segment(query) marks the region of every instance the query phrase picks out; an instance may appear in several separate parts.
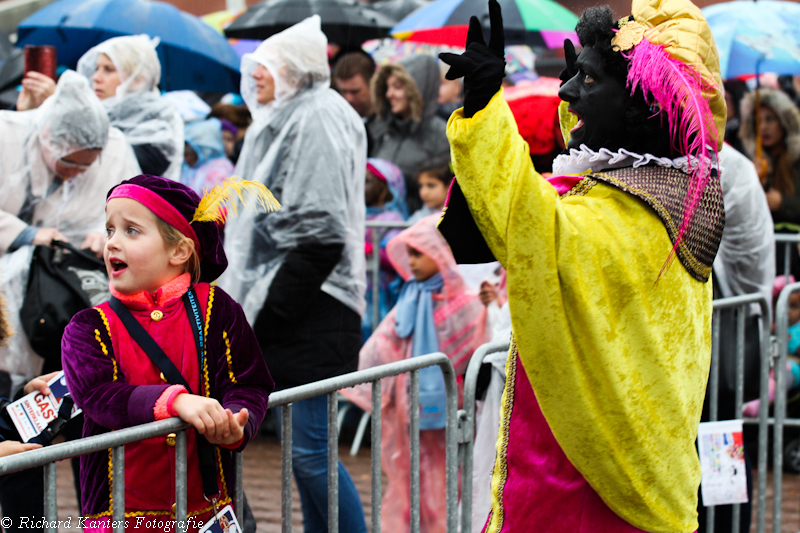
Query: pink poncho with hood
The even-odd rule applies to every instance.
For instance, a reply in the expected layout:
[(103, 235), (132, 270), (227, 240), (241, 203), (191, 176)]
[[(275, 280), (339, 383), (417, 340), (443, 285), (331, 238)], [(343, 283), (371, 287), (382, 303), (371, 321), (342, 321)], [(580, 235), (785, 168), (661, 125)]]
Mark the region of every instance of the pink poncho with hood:
[[(436, 227), (440, 215), (433, 215), (426, 218), (396, 236), (387, 245), (388, 256), (399, 275), (407, 281), (413, 278), (409, 265), (408, 245), (435, 260), (445, 283), (439, 293), (433, 295), (433, 314), (440, 351), (448, 355), (458, 376), (462, 376), (474, 350), (486, 341), (486, 311), (476, 294), (468, 293), (449, 247)], [(382, 379), (382, 465), (388, 479), (382, 507), (383, 531), (403, 531), (408, 529), (410, 516), (409, 400), (408, 374)], [(427, 533), (446, 531), (446, 516), (442, 510), (446, 507), (445, 472), (445, 438), (443, 430), (425, 430), (420, 432), (420, 488), (421, 494), (420, 525), (421, 531)], [(360, 351), (359, 370), (402, 360), (412, 356), (413, 334), (405, 339), (396, 334), (396, 310), (392, 309)], [(371, 412), (371, 386), (367, 384), (339, 392), (367, 412)]]

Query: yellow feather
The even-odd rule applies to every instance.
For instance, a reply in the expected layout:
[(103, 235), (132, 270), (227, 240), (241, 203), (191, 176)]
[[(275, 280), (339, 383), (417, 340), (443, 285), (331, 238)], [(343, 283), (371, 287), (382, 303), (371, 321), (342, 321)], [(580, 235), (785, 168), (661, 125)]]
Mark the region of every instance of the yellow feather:
[(281, 206), (266, 186), (259, 182), (245, 180), (237, 176), (233, 176), (224, 180), (209, 191), (205, 191), (191, 222), (204, 222), (211, 221), (224, 224), (229, 210), (238, 215), (238, 202), (248, 210), (256, 211), (261, 207), (267, 212), (277, 211)]

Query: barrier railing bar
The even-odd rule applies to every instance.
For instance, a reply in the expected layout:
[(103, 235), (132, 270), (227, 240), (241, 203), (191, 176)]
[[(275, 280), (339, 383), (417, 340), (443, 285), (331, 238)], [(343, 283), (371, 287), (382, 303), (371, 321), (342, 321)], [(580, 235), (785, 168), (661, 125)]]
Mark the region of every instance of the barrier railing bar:
[(338, 405), (338, 400), (337, 391), (328, 393), (327, 397), (328, 415), (328, 425), (327, 429), (328, 435), (328, 533), (338, 533), (339, 526), (338, 519), (339, 499), (338, 494), (339, 490), (338, 479), (338, 429), (337, 425)]
[(118, 430), (112, 432), (53, 445), (35, 450), (0, 458), (0, 475), (14, 472), (90, 453), (107, 450), (113, 447), (178, 431), (193, 427), (177, 418), (168, 419)]
[(112, 496), (113, 500), (112, 513), (112, 524), (114, 533), (124, 533), (125, 529), (124, 523), (125, 511), (125, 449), (123, 444), (112, 448)]
[(188, 463), (187, 453), (188, 447), (188, 437), (186, 431), (181, 431), (176, 434), (175, 439), (176, 475), (175, 494), (177, 530), (185, 533), (188, 529), (188, 524), (186, 520), (188, 512), (188, 493), (187, 489)]
[(292, 533), (292, 404), (287, 402), (285, 405), (281, 406), (281, 480), (282, 500), (281, 511), (282, 533)]
[(413, 370), (410, 375), (410, 394), (409, 403), (410, 427), (409, 431), (410, 439), (410, 529), (411, 533), (419, 533), (420, 523), (420, 462), (419, 449), (420, 445), (419, 438), (420, 434), (419, 423), (419, 414), (420, 410), (419, 397), (419, 370)]
[(800, 243), (800, 234), (791, 234), (775, 233), (775, 243), (784, 243), (784, 256), (783, 273), (788, 276), (790, 272), (791, 260), (791, 245)]
[(372, 253), (370, 258), (370, 262), (372, 266), (370, 273), (372, 280), (371, 292), (372, 306), (372, 331), (374, 332), (377, 327), (380, 320), (380, 243), (386, 230), (382, 232), (377, 231), (377, 228), (374, 228), (371, 235), (372, 247)]
[(786, 409), (785, 371), (788, 348), (788, 306), (789, 296), (800, 289), (800, 283), (792, 283), (784, 287), (779, 296), (776, 306), (776, 333), (778, 349), (778, 357), (775, 367), (774, 375), (776, 395), (775, 394), (774, 415), (775, 419), (773, 445), (773, 478), (774, 482), (773, 499), (773, 531), (780, 531), (782, 490), (783, 446), (783, 430), (785, 423)]
[(381, 455), (381, 394), (382, 396), (380, 379), (372, 381), (372, 388), (371, 437), (371, 470), (372, 492), (372, 532), (381, 532), (381, 502), (382, 498)]
[[(736, 368), (735, 391), (735, 413), (742, 413), (744, 393), (744, 344), (745, 340), (744, 335), (745, 325), (746, 307), (742, 306), (735, 309), (736, 319), (735, 338), (736, 336)], [(741, 504), (733, 506), (732, 513), (732, 531), (739, 531), (741, 516)]]
[(473, 469), (473, 446), (475, 427), (475, 401), (477, 380), (481, 365), (487, 355), (499, 352), (509, 352), (510, 342), (505, 341), (496, 343), (484, 344), (477, 349), (469, 361), (464, 380), (464, 414), (462, 418), (463, 430), (461, 441), (463, 450), (462, 457), (462, 505), (461, 532), (468, 533), (472, 532), (472, 513), (473, 491), (472, 483)]
[(242, 453), (235, 453), (234, 458), (235, 484), (235, 512), (237, 517), (241, 517), (242, 523), (244, 522), (244, 504), (243, 481), (243, 457)]
[(44, 465), (44, 510), (47, 523), (45, 530), (48, 533), (57, 533), (57, 497), (56, 493), (57, 473), (57, 465), (54, 461)]
[[(371, 242), (373, 250), (368, 262), (369, 268), (369, 275), (372, 281), (371, 293), (370, 296), (372, 303), (372, 331), (374, 332), (378, 325), (380, 320), (380, 289), (379, 285), (380, 277), (380, 244), (386, 232), (391, 229), (403, 229), (411, 226), (407, 222), (391, 221), (382, 221), (374, 220), (365, 222), (366, 228), (373, 228), (371, 235)], [(384, 231), (376, 231), (380, 229)]]
[(272, 393), (269, 398), (269, 407), (276, 407), (321, 395), (337, 390), (371, 382), (375, 380), (407, 373), (413, 370), (435, 365), (439, 365), (445, 376), (445, 384), (447, 389), (448, 377), (452, 375), (455, 387), (455, 378), (451, 363), (444, 353), (434, 353), (374, 367), (286, 389)]
[[(709, 421), (718, 421), (719, 365), (720, 367), (719, 356), (720, 322), (721, 311), (715, 308), (713, 311), (712, 326), (712, 353), (708, 386), (710, 390), (710, 394)], [(706, 532), (710, 533), (714, 533), (715, 527), (715, 514), (716, 508), (713, 506), (706, 506)]]

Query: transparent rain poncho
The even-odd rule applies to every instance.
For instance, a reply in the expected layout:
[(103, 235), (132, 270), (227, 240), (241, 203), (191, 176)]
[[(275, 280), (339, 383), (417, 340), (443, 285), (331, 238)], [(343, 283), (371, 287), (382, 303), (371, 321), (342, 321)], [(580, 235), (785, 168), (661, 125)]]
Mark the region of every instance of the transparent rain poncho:
[[(235, 173), (245, 179), (259, 181), (269, 188), (283, 206), (279, 211), (265, 215), (242, 210), (227, 222), (225, 246), (230, 265), (219, 284), (242, 304), (248, 319), (252, 324), (266, 299), (271, 281), (289, 251), (301, 244), (345, 244), (342, 258), (320, 288), (361, 315), (365, 309), (364, 206), (364, 188), (366, 161), (366, 132), (360, 117), (341, 96), (330, 88), (325, 35), (320, 31), (320, 17), (314, 16), (262, 42), (253, 54), (245, 55), (242, 60), (242, 94), (255, 120), (248, 130)], [(275, 100), (266, 105), (257, 104), (253, 73), (259, 64), (264, 65), (275, 79)]]
[[(728, 297), (759, 292), (770, 301), (775, 272), (775, 253), (773, 223), (769, 208), (754, 166), (745, 156), (726, 144), (720, 152), (722, 193), (725, 206), (726, 218), (722, 239), (713, 266), (715, 280), (720, 287), (723, 297)], [(755, 304), (751, 307), (751, 314), (760, 314), (760, 307)]]
[(132, 146), (148, 144), (158, 149), (170, 163), (163, 176), (178, 181), (183, 160), (183, 121), (169, 101), (161, 97), (157, 87), (161, 76), (161, 66), (155, 49), (160, 40), (144, 35), (116, 37), (103, 42), (87, 51), (78, 62), (77, 71), (90, 81), (96, 70), (98, 55), (102, 53), (112, 61), (119, 75), (121, 83), (116, 90), (116, 95), (103, 100), (112, 125), (122, 131)]
[[(28, 245), (7, 253), (8, 247), (28, 224), (38, 227), (58, 229), (73, 245), (80, 246), (89, 233), (105, 231), (105, 194), (114, 185), (140, 172), (133, 152), (120, 131), (110, 128), (106, 111), (85, 78), (72, 71), (66, 71), (59, 79), (55, 92), (38, 109), (24, 112), (0, 111), (0, 285), (7, 302), (9, 319), (16, 333), (0, 351), (0, 368), (19, 380), (30, 379), (40, 371), (41, 361), (31, 349), (19, 322), (19, 310), (23, 302), (34, 246)], [(58, 159), (86, 149), (102, 149), (100, 155), (87, 170), (59, 184), (55, 174)]]

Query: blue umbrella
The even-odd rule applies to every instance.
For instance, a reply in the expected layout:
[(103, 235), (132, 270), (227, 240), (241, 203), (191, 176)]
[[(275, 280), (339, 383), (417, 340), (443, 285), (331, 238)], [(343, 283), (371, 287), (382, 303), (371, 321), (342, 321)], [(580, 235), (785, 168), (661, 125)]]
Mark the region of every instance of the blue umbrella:
[(35, 13), (19, 25), (17, 45), (21, 47), (28, 44), (57, 46), (59, 63), (74, 68), (79, 58), (92, 47), (110, 38), (123, 35), (147, 34), (161, 39), (157, 51), (162, 67), (161, 89), (168, 91), (185, 89), (214, 92), (239, 92), (239, 58), (226, 40), (198, 18), (163, 2), (135, 0), (60, 0)]
[(780, 74), (800, 74), (800, 4), (793, 2), (774, 0), (760, 0), (756, 2), (748, 0), (738, 0), (730, 2), (716, 4), (706, 7), (702, 11), (709, 24), (719, 51), (722, 77), (727, 78), (760, 72), (772, 72)]

